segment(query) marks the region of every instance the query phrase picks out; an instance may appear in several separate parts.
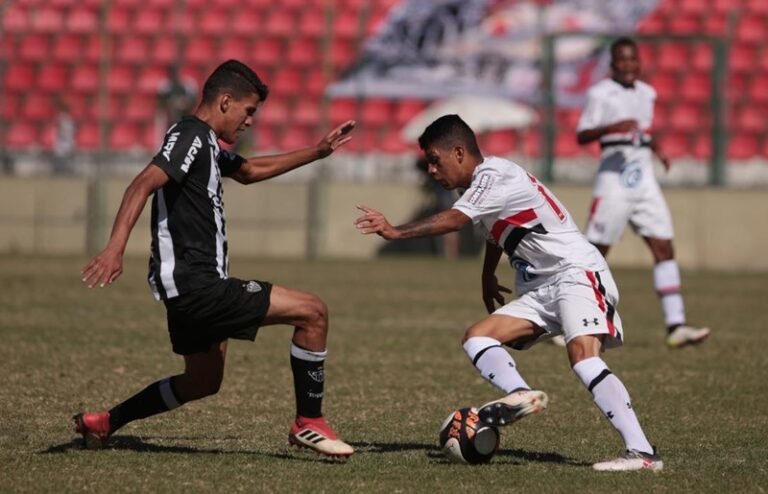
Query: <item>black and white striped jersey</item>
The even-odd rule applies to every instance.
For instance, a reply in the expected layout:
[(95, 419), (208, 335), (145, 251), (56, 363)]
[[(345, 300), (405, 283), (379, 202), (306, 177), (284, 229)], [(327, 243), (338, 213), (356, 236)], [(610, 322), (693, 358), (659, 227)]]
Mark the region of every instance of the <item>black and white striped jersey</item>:
[(162, 147), (152, 161), (172, 179), (154, 194), (151, 213), (152, 239), (148, 280), (156, 299), (165, 300), (209, 285), (228, 276), (228, 249), (221, 177), (231, 175), (242, 165), (244, 158), (220, 148), (215, 132), (204, 121), (189, 115), (169, 128), (166, 134)]

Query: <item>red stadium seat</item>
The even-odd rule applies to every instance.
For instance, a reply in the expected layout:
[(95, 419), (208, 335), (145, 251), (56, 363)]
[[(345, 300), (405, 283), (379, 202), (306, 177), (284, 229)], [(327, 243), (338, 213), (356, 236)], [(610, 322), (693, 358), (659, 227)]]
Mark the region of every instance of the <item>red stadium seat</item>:
[(50, 56), (51, 49), (48, 35), (31, 34), (22, 38), (20, 42), (19, 52), (20, 58), (25, 61), (38, 62), (45, 60)]
[(273, 83), (269, 85), (271, 91), (278, 95), (289, 96), (294, 96), (298, 95), (302, 92), (303, 84), (303, 80), (301, 72), (295, 69), (285, 68), (278, 71), (275, 75)]
[(710, 8), (709, 2), (706, 0), (679, 0), (679, 4), (677, 6), (682, 13), (689, 14), (694, 14), (702, 16), (707, 13)]
[(542, 155), (541, 137), (539, 128), (533, 128), (523, 134), (523, 151), (526, 156), (533, 157), (538, 157)]
[(259, 123), (257, 127), (254, 131), (254, 145), (256, 150), (263, 151), (267, 151), (277, 149), (278, 145), (277, 144), (278, 140), (276, 136), (277, 132), (273, 126)]
[(742, 5), (742, 0), (711, 0), (710, 10), (712, 9), (719, 14), (728, 14), (736, 10), (741, 9)]
[(110, 67), (107, 76), (107, 87), (111, 93), (120, 93), (118, 94), (128, 93), (134, 90), (136, 82), (134, 78), (134, 72), (132, 67), (127, 65), (119, 65), (115, 64)]
[(669, 118), (669, 125), (673, 130), (680, 131), (690, 131), (700, 129), (704, 126), (708, 125), (709, 120), (705, 115), (700, 106), (695, 104), (678, 104), (671, 110)]
[(712, 143), (711, 138), (708, 134), (704, 133), (700, 133), (695, 137), (692, 151), (692, 155), (697, 159), (704, 161), (710, 160), (712, 153)]
[(347, 10), (336, 10), (333, 22), (333, 32), (339, 39), (348, 40), (354, 40), (358, 38), (361, 33), (361, 19), (360, 15), (357, 11)]
[(262, 28), (266, 34), (279, 37), (290, 37), (295, 34), (296, 28), (296, 20), (292, 13), (279, 8), (274, 8), (269, 14)]
[(14, 93), (6, 92), (0, 100), (0, 118), (1, 118), (7, 121), (18, 118), (18, 114), (20, 111), (20, 105), (21, 93)]
[(106, 19), (107, 29), (112, 35), (123, 34), (127, 34), (132, 32), (131, 23), (131, 12), (127, 9), (113, 6), (113, 7), (107, 10), (107, 17)]
[(356, 55), (356, 50), (352, 43), (348, 41), (334, 39), (331, 44), (330, 55), (332, 66), (339, 68), (345, 68), (351, 64), (354, 60)]
[(733, 72), (748, 74), (754, 71), (755, 62), (758, 58), (757, 53), (757, 47), (752, 45), (744, 44), (733, 44), (729, 54), (729, 67)]
[(300, 99), (295, 106), (293, 111), (290, 116), (290, 121), (299, 124), (308, 128), (315, 129), (320, 124), (321, 118), (320, 108), (317, 104)]
[(326, 25), (325, 14), (313, 9), (304, 9), (299, 12), (300, 17), (299, 24), (299, 31), (303, 36), (307, 36), (311, 38), (320, 38), (325, 34), (327, 29)]
[(203, 37), (194, 37), (187, 40), (184, 50), (184, 57), (187, 63), (198, 64), (202, 66), (209, 64), (218, 58), (216, 54), (217, 51), (214, 45), (213, 38)]
[(768, 30), (768, 26), (765, 21), (765, 18), (759, 15), (743, 15), (737, 24), (736, 29), (736, 39), (739, 41), (749, 43), (764, 43), (766, 30)]
[(62, 34), (55, 37), (53, 49), (53, 57), (54, 61), (65, 62), (73, 62), (82, 60), (83, 54), (83, 45), (81, 36), (77, 34)]
[(71, 81), (72, 88), (76, 91), (93, 94), (98, 90), (99, 72), (97, 65), (83, 64), (78, 64), (74, 66)]
[(768, 106), (762, 105), (746, 104), (739, 109), (735, 120), (736, 126), (740, 131), (762, 133), (768, 131), (768, 126), (766, 121), (766, 117), (768, 114)]
[(752, 158), (760, 152), (759, 142), (755, 135), (746, 133), (738, 133), (731, 136), (728, 143), (727, 156), (732, 159), (743, 160)]
[(681, 71), (685, 69), (687, 60), (689, 59), (688, 46), (684, 43), (678, 42), (662, 43), (658, 48), (658, 54), (655, 62), (655, 66), (660, 69), (667, 71)]
[(90, 115), (91, 98), (86, 95), (69, 93), (64, 97), (64, 101), (73, 117), (77, 120), (80, 121), (88, 119)]
[(516, 132), (512, 130), (499, 130), (483, 133), (479, 135), (481, 150), (484, 154), (499, 156), (507, 155), (515, 151), (518, 144)]
[(685, 133), (675, 132), (663, 134), (660, 140), (662, 150), (669, 158), (674, 159), (692, 155), (692, 148), (688, 137)]
[(667, 72), (657, 72), (648, 77), (648, 83), (652, 85), (658, 94), (658, 100), (661, 102), (671, 101), (675, 99), (679, 88), (678, 83), (678, 79), (675, 74)]
[(283, 44), (281, 40), (275, 37), (268, 37), (256, 41), (252, 48), (252, 53), (251, 60), (260, 68), (271, 68), (278, 65), (282, 61), (283, 55)]
[(92, 151), (99, 149), (99, 125), (91, 122), (85, 122), (77, 125), (76, 136), (76, 145), (79, 150)]
[(313, 143), (313, 137), (310, 137), (309, 133), (303, 127), (292, 125), (290, 125), (284, 128), (279, 140), (279, 148), (286, 151), (305, 147)]
[(259, 123), (271, 126), (281, 126), (289, 122), (290, 118), (288, 103), (286, 99), (270, 95), (266, 102), (264, 104), (259, 110), (256, 118)]
[(361, 120), (367, 125), (374, 126), (381, 126), (390, 123), (392, 116), (392, 105), (389, 100), (377, 98), (368, 98), (363, 101)]
[(691, 63), (691, 68), (701, 71), (708, 71), (712, 69), (714, 65), (712, 47), (705, 43), (697, 43), (692, 46)]
[(400, 100), (395, 103), (394, 118), (394, 123), (401, 127), (405, 125), (418, 114), (427, 107), (427, 103), (422, 100)]
[(15, 63), (8, 66), (5, 71), (5, 77), (4, 90), (20, 90), (27, 91), (31, 87), (33, 87), (35, 79), (35, 70), (33, 65), (29, 64), (21, 64)]
[(141, 139), (139, 129), (137, 125), (133, 123), (121, 122), (117, 122), (111, 129), (108, 143), (110, 149), (118, 151), (135, 149), (141, 147)]
[(768, 73), (763, 73), (752, 76), (748, 85), (748, 97), (750, 101), (763, 104), (768, 104)]
[(655, 34), (664, 33), (666, 30), (666, 24), (663, 17), (658, 13), (651, 13), (639, 21), (637, 28), (638, 33), (647, 34)]
[(78, 7), (70, 11), (66, 20), (66, 27), (70, 32), (81, 33), (92, 33), (98, 31), (98, 11), (91, 8)]
[(260, 12), (248, 9), (245, 9), (238, 12), (233, 18), (230, 26), (231, 34), (236, 35), (253, 36), (255, 32), (264, 22), (264, 16)]
[(725, 16), (719, 15), (711, 15), (703, 17), (702, 24), (703, 34), (707, 34), (711, 35), (720, 36), (726, 35), (728, 30), (728, 21)]
[(680, 88), (680, 92), (682, 96), (686, 101), (699, 103), (708, 102), (712, 96), (711, 79), (708, 73), (693, 73), (683, 77), (683, 78)]
[(685, 14), (681, 15), (675, 15), (668, 18), (667, 27), (670, 32), (677, 34), (691, 34), (689, 35), (699, 34), (701, 30), (701, 17), (697, 14)]
[(559, 132), (555, 139), (555, 154), (558, 158), (563, 157), (571, 157), (579, 155), (582, 153), (582, 147), (577, 143), (575, 132)]
[(230, 37), (228, 36), (222, 40), (219, 50), (222, 60), (227, 59), (236, 59), (244, 62), (249, 64), (252, 53), (249, 39), (245, 37), (234, 36)]
[(57, 8), (48, 6), (37, 9), (32, 17), (32, 27), (36, 32), (53, 33), (60, 32), (64, 26), (64, 20), (62, 10)]
[(156, 9), (146, 9), (142, 8), (137, 10), (133, 22), (133, 32), (141, 34), (152, 35), (164, 30), (166, 21), (163, 11)]
[(331, 101), (329, 112), (329, 117), (331, 126), (336, 126), (348, 120), (358, 120), (358, 106), (356, 100), (352, 99), (335, 99)]
[(38, 87), (44, 91), (53, 92), (64, 92), (69, 85), (68, 80), (69, 75), (67, 67), (62, 64), (46, 64), (41, 66), (38, 75)]
[(10, 123), (6, 136), (6, 144), (9, 149), (15, 149), (28, 148), (38, 144), (37, 140), (39, 135), (38, 128), (34, 123), (27, 121), (15, 121)]
[(186, 10), (172, 10), (167, 17), (165, 30), (160, 32), (163, 34), (183, 35), (190, 36), (196, 34), (197, 19), (192, 11)]
[(20, 5), (10, 4), (2, 17), (2, 29), (3, 33), (16, 34), (16, 33), (25, 34), (29, 32), (29, 27), (31, 23), (31, 19), (32, 13), (30, 9), (26, 9)]
[(141, 67), (137, 80), (137, 86), (138, 92), (148, 95), (157, 95), (161, 82), (165, 80), (168, 76), (168, 71), (167, 67), (158, 65), (149, 65)]
[(557, 109), (555, 116), (555, 121), (558, 128), (563, 129), (574, 130), (577, 128), (580, 117), (580, 110), (564, 109)]
[(155, 38), (153, 48), (149, 54), (154, 62), (167, 65), (171, 65), (179, 61), (180, 51), (177, 39), (174, 35), (160, 35)]
[[(98, 34), (94, 34), (86, 37), (83, 42), (84, 43), (83, 50), (81, 54), (85, 61), (92, 63), (100, 63), (102, 59), (102, 49), (107, 47), (102, 42), (101, 36)], [(113, 50), (114, 46), (112, 46)]]
[(116, 52), (115, 63), (138, 64), (146, 62), (148, 56), (151, 52), (148, 38), (141, 36), (124, 36), (117, 39), (115, 54)]
[(322, 56), (318, 42), (307, 38), (294, 38), (289, 43), (287, 55), (287, 62), (298, 67), (304, 68), (311, 67), (320, 67), (322, 63)]
[(201, 32), (207, 35), (227, 35), (229, 28), (229, 12), (224, 10), (219, 9), (206, 11), (206, 13), (199, 18), (198, 27)]
[(130, 122), (145, 123), (152, 122), (155, 112), (157, 108), (156, 99), (154, 96), (138, 94), (134, 94), (129, 97), (125, 106), (124, 112), (121, 112), (121, 116)]
[(403, 140), (399, 128), (393, 127), (389, 127), (387, 132), (379, 138), (379, 147), (382, 152), (389, 154), (397, 154), (412, 153), (417, 151), (417, 147), (414, 143), (410, 143)]
[(751, 15), (760, 15), (768, 17), (768, 4), (763, 0), (745, 0), (744, 6), (747, 13)]
[(378, 11), (370, 14), (367, 20), (366, 25), (366, 36), (370, 36), (376, 34), (384, 24), (384, 22), (386, 19), (386, 14)]
[(40, 93), (28, 94), (22, 105), (20, 115), (21, 119), (26, 120), (43, 122), (51, 119), (54, 117), (54, 113), (50, 97), (47, 96)]

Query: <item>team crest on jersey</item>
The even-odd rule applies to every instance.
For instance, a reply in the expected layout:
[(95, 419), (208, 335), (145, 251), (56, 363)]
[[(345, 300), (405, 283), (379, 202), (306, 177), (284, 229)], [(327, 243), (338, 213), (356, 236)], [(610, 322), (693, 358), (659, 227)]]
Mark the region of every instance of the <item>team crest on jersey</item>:
[(639, 164), (635, 163), (630, 163), (621, 171), (621, 178), (623, 185), (627, 188), (631, 189), (636, 188), (639, 184), (642, 178), (642, 170)]
[(261, 291), (262, 289), (261, 285), (258, 282), (254, 281), (249, 281), (245, 286), (246, 291), (252, 293), (256, 293)]
[(179, 132), (174, 132), (169, 134), (164, 145), (162, 155), (166, 160), (170, 161), (170, 154), (174, 147), (177, 141), (180, 134)]

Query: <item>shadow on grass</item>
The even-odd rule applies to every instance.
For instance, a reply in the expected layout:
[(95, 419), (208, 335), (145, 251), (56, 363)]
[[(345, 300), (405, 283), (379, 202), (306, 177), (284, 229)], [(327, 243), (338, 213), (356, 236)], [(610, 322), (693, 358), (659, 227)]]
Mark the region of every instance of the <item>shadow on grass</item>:
[[(591, 463), (581, 461), (566, 457), (558, 453), (529, 451), (521, 449), (502, 449), (494, 456), (494, 462), (500, 462), (508, 464), (539, 463), (552, 463), (584, 467), (591, 466)], [(431, 460), (441, 463), (450, 463), (438, 446), (431, 444), (415, 443), (379, 442), (365, 443), (352, 443), (358, 454), (374, 454), (395, 453), (407, 451), (425, 451), (426, 456)]]
[[(225, 455), (249, 455), (275, 458), (284, 460), (307, 461), (334, 464), (344, 463), (343, 459), (333, 458), (320, 456), (313, 452), (308, 450), (292, 449), (287, 452), (279, 452), (244, 450), (232, 450), (216, 448), (199, 448), (175, 445), (162, 445), (145, 441), (155, 439), (166, 440), (200, 440), (209, 438), (197, 437), (162, 437), (146, 436), (142, 437), (127, 435), (117, 435), (110, 438), (108, 445), (103, 449), (106, 451), (113, 450), (149, 453), (194, 454)], [(70, 451), (86, 451), (82, 439), (76, 438), (68, 442), (50, 446), (46, 449), (38, 452), (38, 454), (49, 454), (66, 453)], [(239, 438), (233, 436), (216, 439), (220, 440), (239, 440)]]

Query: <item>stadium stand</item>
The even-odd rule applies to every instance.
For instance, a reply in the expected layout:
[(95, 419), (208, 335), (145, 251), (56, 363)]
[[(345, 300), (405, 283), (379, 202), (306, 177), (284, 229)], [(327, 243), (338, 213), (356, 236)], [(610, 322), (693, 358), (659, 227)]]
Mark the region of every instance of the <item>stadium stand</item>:
[[(51, 129), (50, 105), (53, 94), (64, 94), (78, 122), (77, 146), (90, 151), (98, 146), (98, 131), (91, 108), (96, 106), (102, 49), (109, 47), (111, 64), (107, 77), (112, 122), (108, 142), (118, 150), (141, 148), (151, 152), (155, 142), (152, 129), (156, 91), (170, 64), (181, 60), (181, 71), (201, 84), (206, 74), (224, 57), (238, 58), (254, 66), (273, 89), (269, 103), (263, 108), (255, 142), (258, 148), (295, 145), (311, 141), (323, 125), (335, 125), (349, 118), (361, 119), (361, 135), (352, 149), (400, 153), (413, 148), (401, 140), (400, 129), (429, 102), (416, 99), (388, 100), (337, 99), (329, 102), (327, 119), (321, 111), (325, 86), (353, 63), (366, 37), (373, 34), (397, 0), (333, 0), (334, 14), (328, 25), (322, 0), (184, 0), (185, 10), (177, 10), (177, 0), (114, 0), (106, 17), (107, 45), (99, 32), (100, 0), (52, 0), (48, 2), (8, 0), (2, 20), (2, 44), (4, 59), (2, 115), (9, 123), (5, 138), (7, 146), (16, 149), (50, 147), (50, 139), (38, 139)], [(728, 156), (733, 159), (768, 158), (768, 140), (764, 115), (768, 109), (768, 47), (763, 43), (768, 26), (768, 2), (761, 0), (661, 0), (656, 8), (636, 26), (640, 34), (716, 34), (729, 38), (727, 98)], [(711, 149), (711, 120), (709, 116), (713, 54), (709, 45), (674, 42), (641, 44), (645, 76), (659, 91), (656, 124), (671, 155), (705, 159)], [(557, 110), (556, 155), (567, 157), (593, 154), (595, 149), (576, 146), (573, 135), (579, 111), (565, 108)], [(513, 132), (489, 133), (485, 144), (495, 153), (519, 149), (536, 156), (539, 152), (539, 134), (535, 128), (522, 135)], [(333, 36), (323, 39), (329, 24)], [(210, 9), (212, 1), (220, 9)], [(327, 42), (328, 56), (322, 51)], [(28, 94), (42, 95), (38, 100)]]

